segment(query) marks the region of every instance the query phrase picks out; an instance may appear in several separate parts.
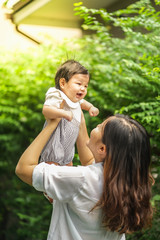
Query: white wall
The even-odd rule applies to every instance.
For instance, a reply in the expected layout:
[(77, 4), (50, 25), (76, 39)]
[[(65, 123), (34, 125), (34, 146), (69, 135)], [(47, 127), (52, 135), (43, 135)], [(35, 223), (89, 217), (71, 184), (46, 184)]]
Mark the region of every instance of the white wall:
[[(11, 20), (6, 18), (5, 14), (5, 10), (2, 8), (0, 8), (0, 48), (2, 48), (10, 50), (20, 49), (24, 51), (25, 51), (29, 48), (37, 47), (38, 45), (21, 34), (17, 32), (14, 25), (11, 21)], [(82, 33), (80, 29), (76, 29), (58, 28), (40, 26), (26, 25), (21, 25), (20, 24), (19, 29), (29, 35), (33, 38), (43, 43), (47, 43), (54, 39), (54, 41), (62, 41), (66, 38), (81, 37)]]
[(4, 11), (4, 9), (0, 8), (0, 48), (11, 50), (13, 50), (19, 48), (25, 50), (26, 50), (31, 47), (37, 47), (37, 44), (36, 44), (20, 34), (15, 30), (15, 26), (12, 24), (11, 20), (7, 19), (6, 19)]

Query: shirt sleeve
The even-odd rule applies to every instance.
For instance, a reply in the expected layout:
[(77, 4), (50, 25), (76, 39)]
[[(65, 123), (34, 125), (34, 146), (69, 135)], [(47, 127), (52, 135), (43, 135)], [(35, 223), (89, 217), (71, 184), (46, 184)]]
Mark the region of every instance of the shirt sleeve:
[(63, 99), (59, 91), (59, 90), (54, 87), (50, 88), (49, 88), (46, 94), (46, 96), (45, 100), (44, 105), (50, 106), (54, 106), (58, 108), (60, 108), (60, 104), (62, 103)]
[(39, 191), (45, 192), (50, 197), (56, 200), (63, 201), (68, 201), (75, 196), (79, 192), (82, 187), (82, 184), (84, 184), (84, 174), (80, 167), (79, 167), (57, 166), (53, 164), (48, 164), (43, 162), (43, 163), (38, 164), (35, 168), (33, 172), (32, 180), (32, 184), (35, 189)]

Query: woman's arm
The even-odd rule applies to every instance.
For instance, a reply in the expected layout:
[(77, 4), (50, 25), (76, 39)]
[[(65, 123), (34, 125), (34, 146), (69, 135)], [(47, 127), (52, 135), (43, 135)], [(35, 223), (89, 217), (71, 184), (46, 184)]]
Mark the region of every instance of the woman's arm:
[(32, 185), (32, 174), (34, 169), (38, 164), (39, 157), (43, 148), (47, 142), (53, 131), (54, 131), (58, 124), (60, 120), (61, 119), (54, 119), (56, 120), (51, 120), (47, 125), (39, 134), (35, 139), (25, 151), (22, 155), (17, 164), (15, 172), (20, 179), (26, 183)]
[(93, 163), (94, 160), (92, 152), (90, 151), (86, 144), (89, 139), (88, 133), (87, 130), (85, 121), (83, 113), (82, 112), (82, 116), (81, 123), (79, 133), (76, 144), (77, 144), (77, 148), (79, 157), (81, 164), (85, 166), (85, 165), (89, 165)]

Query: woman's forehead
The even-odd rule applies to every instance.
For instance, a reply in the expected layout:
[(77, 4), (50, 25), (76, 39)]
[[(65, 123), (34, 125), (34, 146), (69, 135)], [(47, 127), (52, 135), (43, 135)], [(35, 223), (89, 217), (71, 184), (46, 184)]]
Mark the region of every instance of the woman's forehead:
[(112, 122), (115, 118), (116, 120), (116, 116), (111, 116), (109, 117), (102, 122), (102, 136), (104, 134), (104, 130), (106, 125), (108, 124), (106, 123)]
[(104, 126), (108, 123), (107, 122), (114, 120), (112, 119), (115, 119), (115, 116), (110, 116), (112, 117), (109, 117), (102, 122), (103, 127), (106, 127)]

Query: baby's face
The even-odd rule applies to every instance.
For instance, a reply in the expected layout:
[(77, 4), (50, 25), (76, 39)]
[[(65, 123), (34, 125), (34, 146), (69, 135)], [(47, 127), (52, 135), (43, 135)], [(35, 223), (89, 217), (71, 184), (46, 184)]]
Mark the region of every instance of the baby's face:
[(63, 83), (61, 80), (60, 85), (61, 89), (72, 102), (77, 102), (84, 98), (85, 97), (87, 93), (87, 89), (89, 81), (89, 75), (85, 74), (74, 74), (71, 79), (67, 82), (64, 79)]

